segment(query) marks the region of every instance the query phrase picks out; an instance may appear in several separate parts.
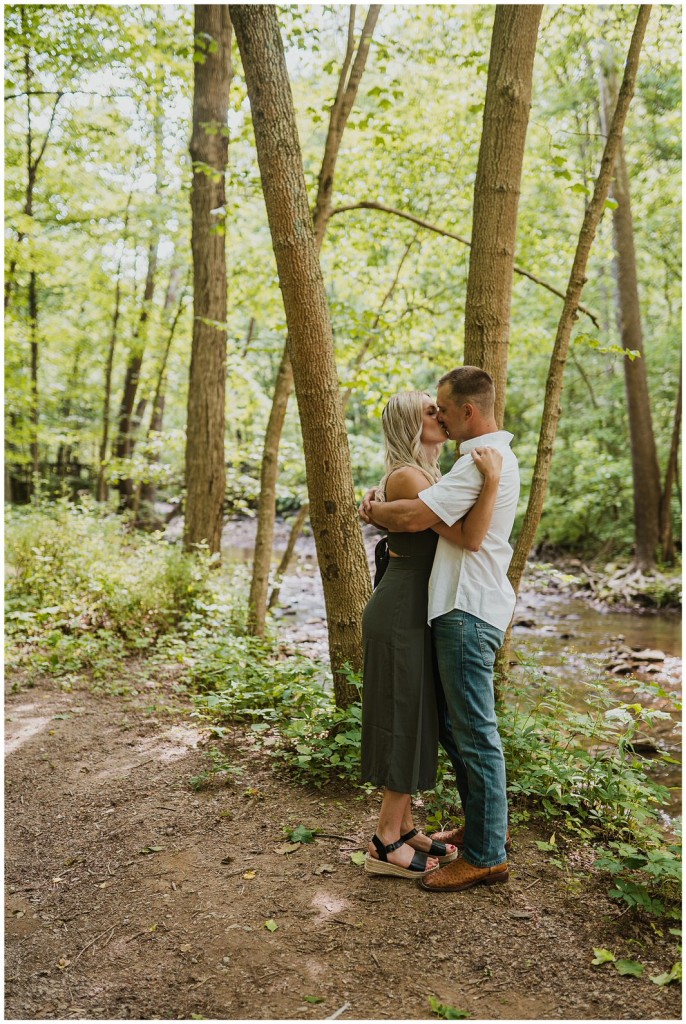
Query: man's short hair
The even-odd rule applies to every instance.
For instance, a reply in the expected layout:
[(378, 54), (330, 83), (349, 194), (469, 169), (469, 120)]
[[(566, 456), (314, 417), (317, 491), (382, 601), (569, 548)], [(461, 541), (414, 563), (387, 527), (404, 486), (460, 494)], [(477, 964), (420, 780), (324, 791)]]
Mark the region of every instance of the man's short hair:
[(477, 406), (486, 415), (494, 413), (495, 389), (492, 378), (489, 373), (478, 367), (466, 365), (452, 370), (442, 376), (438, 382), (438, 386), (449, 384), (451, 398), (456, 404), (461, 405), (470, 402)]

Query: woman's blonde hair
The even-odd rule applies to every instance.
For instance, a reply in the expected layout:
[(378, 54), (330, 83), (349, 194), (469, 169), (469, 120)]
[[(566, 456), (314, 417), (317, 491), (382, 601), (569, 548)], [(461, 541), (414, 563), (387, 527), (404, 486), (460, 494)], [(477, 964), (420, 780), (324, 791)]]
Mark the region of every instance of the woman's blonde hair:
[(390, 473), (400, 467), (405, 466), (420, 469), (431, 485), (441, 477), (437, 461), (429, 458), (421, 442), (421, 436), (423, 427), (424, 401), (428, 394), (418, 391), (410, 391), (393, 395), (382, 412), (382, 423), (385, 440), (385, 475), (380, 487), (385, 490), (386, 481)]

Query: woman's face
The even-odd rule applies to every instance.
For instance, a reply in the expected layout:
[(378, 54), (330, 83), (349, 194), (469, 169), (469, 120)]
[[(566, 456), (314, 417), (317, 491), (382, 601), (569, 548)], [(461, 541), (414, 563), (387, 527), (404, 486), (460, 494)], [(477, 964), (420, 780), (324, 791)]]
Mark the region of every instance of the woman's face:
[(422, 444), (427, 445), (441, 444), (447, 440), (447, 435), (445, 430), (439, 422), (437, 418), (438, 410), (434, 401), (427, 395), (423, 397), (423, 422), (420, 440)]

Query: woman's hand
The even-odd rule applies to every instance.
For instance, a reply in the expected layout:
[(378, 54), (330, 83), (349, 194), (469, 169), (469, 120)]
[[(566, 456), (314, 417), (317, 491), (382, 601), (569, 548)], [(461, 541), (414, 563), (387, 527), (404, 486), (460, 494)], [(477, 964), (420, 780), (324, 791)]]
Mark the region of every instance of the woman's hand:
[(503, 462), (503, 457), (501, 452), (497, 448), (487, 447), (478, 447), (472, 450), (471, 454), (476, 467), (486, 480), (499, 480)]

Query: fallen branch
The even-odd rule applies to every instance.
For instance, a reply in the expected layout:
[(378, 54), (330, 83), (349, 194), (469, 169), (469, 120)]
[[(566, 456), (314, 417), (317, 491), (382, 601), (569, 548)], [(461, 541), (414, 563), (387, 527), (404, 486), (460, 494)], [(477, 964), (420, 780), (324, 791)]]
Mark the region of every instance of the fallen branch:
[[(362, 209), (376, 210), (400, 217), (442, 236), (451, 238), (471, 248), (471, 240), (445, 229), (441, 228), (402, 210), (373, 201), (362, 201), (357, 203), (337, 207), (333, 209), (331, 216), (346, 212)], [(518, 265), (514, 265), (514, 272), (529, 279), (558, 297), (565, 300), (565, 293)], [(590, 318), (596, 328), (600, 330), (599, 317), (584, 306), (580, 304), (576, 308)]]

